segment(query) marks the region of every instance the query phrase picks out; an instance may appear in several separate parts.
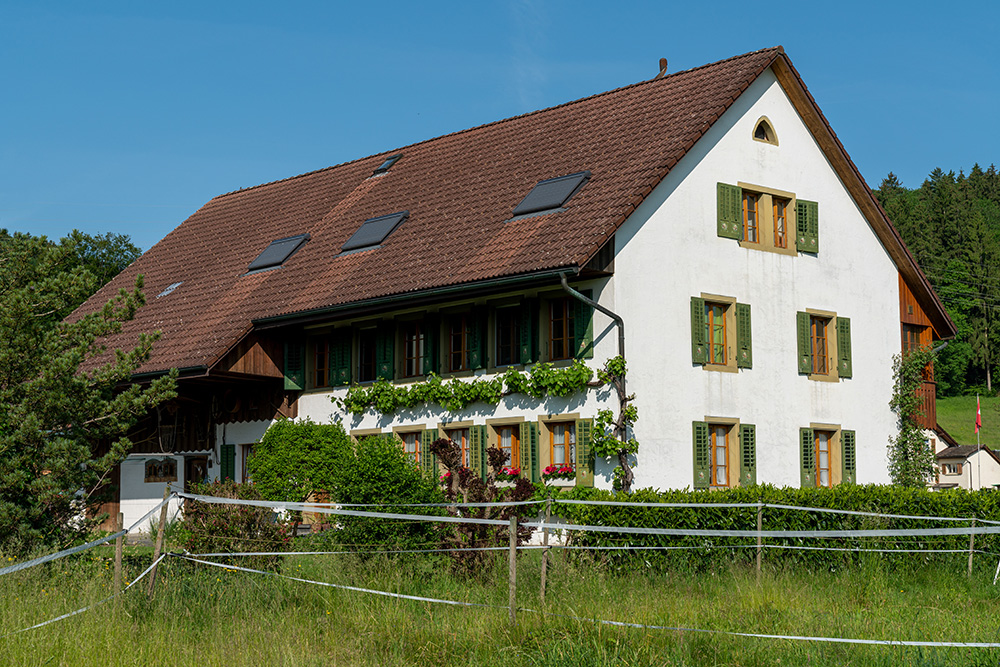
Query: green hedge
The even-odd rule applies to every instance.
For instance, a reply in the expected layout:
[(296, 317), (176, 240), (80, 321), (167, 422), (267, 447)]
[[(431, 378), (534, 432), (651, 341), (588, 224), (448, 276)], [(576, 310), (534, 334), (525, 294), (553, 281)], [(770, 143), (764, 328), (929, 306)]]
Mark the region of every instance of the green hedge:
[[(959, 489), (937, 492), (908, 488), (873, 485), (844, 485), (829, 489), (798, 489), (763, 485), (713, 491), (657, 491), (643, 488), (626, 497), (609, 491), (578, 487), (554, 497), (553, 513), (575, 524), (691, 529), (756, 530), (757, 508), (648, 508), (559, 504), (558, 499), (675, 503), (760, 503), (918, 516), (963, 517), (1000, 521), (1000, 492), (989, 490), (970, 492)], [(757, 549), (736, 547), (755, 544), (755, 538), (719, 538), (656, 536), (575, 531), (571, 543), (584, 546), (678, 546), (703, 548), (659, 551), (596, 551), (594, 558), (613, 567), (659, 567), (700, 570), (717, 568), (727, 563), (753, 563)], [(863, 559), (877, 558), (899, 568), (933, 564), (951, 569), (966, 568), (968, 559), (962, 554), (879, 554), (857, 552), (764, 548), (763, 559), (768, 566), (804, 565), (817, 569), (834, 569), (859, 563)], [(873, 517), (763, 508), (762, 530), (846, 530), (963, 527), (969, 523)], [(969, 549), (968, 535), (894, 538), (764, 539), (765, 545), (879, 549)], [(975, 549), (1000, 554), (1000, 535), (977, 535)], [(994, 556), (976, 556), (983, 565)]]

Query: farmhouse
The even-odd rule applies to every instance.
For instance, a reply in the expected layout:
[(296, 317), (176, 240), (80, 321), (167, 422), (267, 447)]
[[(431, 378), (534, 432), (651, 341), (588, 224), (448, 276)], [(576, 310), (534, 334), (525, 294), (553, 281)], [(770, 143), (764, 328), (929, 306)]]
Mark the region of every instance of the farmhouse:
[[(109, 346), (124, 346), (140, 331), (161, 330), (162, 338), (135, 381), (180, 368), (180, 396), (146, 419), (119, 474), (121, 508), (128, 521), (156, 502), (168, 481), (226, 477), (242, 480), (252, 446), (275, 419), (341, 420), (352, 435), (393, 434), (421, 466), (434, 467), (425, 444), (444, 434), (461, 443), (471, 466), (479, 466), (485, 446), (501, 446), (531, 480), (552, 463), (574, 468), (573, 484), (611, 486), (614, 463), (591, 456), (592, 427), (598, 410), (618, 406), (608, 388), (589, 388), (568, 397), (513, 395), (451, 411), (433, 402), (395, 411), (352, 414), (334, 403), (352, 386), (384, 381), (406, 386), (438, 376), (466, 381), (545, 363), (564, 368), (579, 358), (595, 369), (624, 351), (638, 411), (635, 486), (710, 488), (763, 482), (795, 486), (888, 481), (886, 444), (896, 425), (888, 406), (892, 385), (892, 357), (905, 347), (954, 336), (955, 327), (780, 46), (656, 78), (597, 95), (212, 199), (84, 305), (92, 310), (143, 273), (150, 302)], [(933, 428), (934, 384), (922, 388)]]

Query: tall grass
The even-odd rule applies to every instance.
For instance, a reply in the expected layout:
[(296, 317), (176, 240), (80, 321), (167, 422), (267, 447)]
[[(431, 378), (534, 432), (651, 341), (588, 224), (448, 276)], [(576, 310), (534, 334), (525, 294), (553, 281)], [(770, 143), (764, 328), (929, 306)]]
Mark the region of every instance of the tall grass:
[[(46, 627), (0, 639), (0, 664), (9, 665), (524, 665), (934, 665), (997, 664), (1000, 650), (859, 646), (738, 637), (694, 632), (611, 627), (585, 619), (598, 618), (665, 626), (755, 633), (907, 640), (1000, 641), (995, 615), (1000, 593), (991, 585), (992, 567), (980, 557), (982, 569), (966, 580), (962, 562), (945, 572), (938, 568), (899, 576), (874, 553), (849, 572), (766, 571), (759, 583), (753, 571), (740, 566), (710, 574), (640, 571), (624, 575), (603, 570), (588, 559), (555, 554), (550, 567), (546, 606), (538, 602), (540, 553), (522, 553), (518, 568), (518, 604), (537, 612), (519, 611), (516, 627), (508, 624), (506, 566), (499, 555), (496, 566), (471, 582), (453, 577), (446, 561), (430, 556), (360, 560), (349, 556), (288, 556), (282, 573), (307, 579), (489, 605), (466, 608), (394, 599), (193, 564), (171, 558), (163, 562), (153, 600), (146, 600), (144, 582), (113, 603)], [(86, 555), (0, 578), (0, 633), (11, 632), (96, 601), (110, 593), (112, 570), (108, 555)], [(149, 563), (148, 552), (135, 552), (127, 561), (126, 582)]]

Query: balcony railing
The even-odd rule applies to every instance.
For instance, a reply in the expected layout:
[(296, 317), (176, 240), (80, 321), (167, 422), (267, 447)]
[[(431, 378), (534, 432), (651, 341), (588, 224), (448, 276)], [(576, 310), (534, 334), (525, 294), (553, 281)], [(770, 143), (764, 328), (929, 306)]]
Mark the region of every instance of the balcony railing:
[(922, 415), (917, 418), (918, 425), (926, 429), (934, 429), (937, 423), (936, 416), (936, 382), (923, 382), (917, 390), (917, 395), (920, 401), (919, 405)]

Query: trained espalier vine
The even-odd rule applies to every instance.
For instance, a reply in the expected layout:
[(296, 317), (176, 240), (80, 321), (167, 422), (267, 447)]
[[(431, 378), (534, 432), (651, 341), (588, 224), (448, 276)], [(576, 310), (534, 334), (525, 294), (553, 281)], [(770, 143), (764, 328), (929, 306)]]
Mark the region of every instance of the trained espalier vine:
[(632, 404), (635, 398), (634, 394), (626, 394), (625, 385), (626, 363), (623, 357), (617, 356), (608, 360), (603, 369), (597, 372), (601, 384), (610, 384), (615, 390), (620, 403), (617, 417), (611, 409), (599, 410), (595, 422), (593, 445), (595, 456), (609, 458), (617, 458), (618, 465), (613, 472), (613, 485), (615, 489), (630, 494), (634, 476), (630, 459), (638, 450), (638, 442), (631, 436), (632, 428), (639, 417), (636, 406)]

